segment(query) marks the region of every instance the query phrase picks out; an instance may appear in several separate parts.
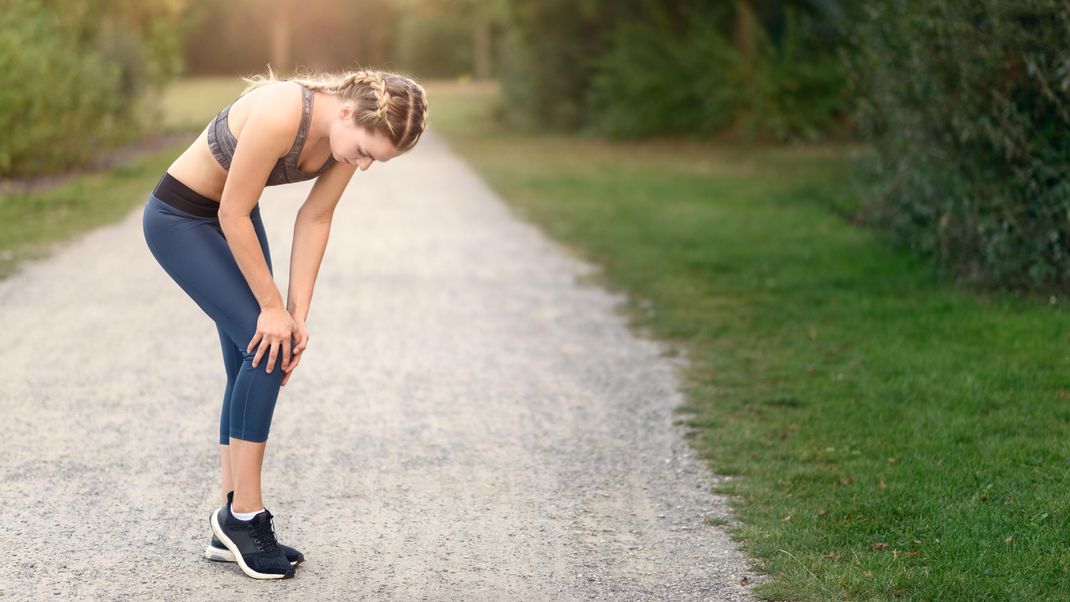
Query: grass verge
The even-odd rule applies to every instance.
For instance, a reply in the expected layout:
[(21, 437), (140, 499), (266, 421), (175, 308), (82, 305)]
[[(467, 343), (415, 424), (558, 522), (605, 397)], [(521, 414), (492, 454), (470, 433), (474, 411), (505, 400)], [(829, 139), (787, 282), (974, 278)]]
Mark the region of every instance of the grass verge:
[(69, 182), (47, 190), (32, 193), (14, 192), (0, 196), (0, 279), (11, 275), (23, 260), (44, 258), (51, 254), (57, 243), (61, 243), (82, 232), (118, 220), (146, 201), (155, 183), (174, 159), (189, 142), (164, 149), (101, 172), (77, 178)]
[(957, 290), (908, 252), (891, 247), (878, 233), (856, 228), (836, 215), (859, 195), (850, 178), (855, 148), (743, 148), (676, 141), (610, 142), (566, 136), (525, 135), (498, 129), (491, 117), (497, 99), (492, 89), (431, 88), (431, 127), (478, 170), (518, 213), (604, 269), (603, 285), (630, 294), (626, 310), (632, 325), (685, 351), (691, 360), (685, 373), (687, 422), (697, 430), (692, 441), (717, 473), (738, 475), (725, 490), (742, 525), (730, 533), (772, 577), (755, 590), (766, 599), (1063, 599), (1070, 589), (1067, 472), (1070, 465), (1070, 315), (1061, 305), (1000, 295), (981, 296)]

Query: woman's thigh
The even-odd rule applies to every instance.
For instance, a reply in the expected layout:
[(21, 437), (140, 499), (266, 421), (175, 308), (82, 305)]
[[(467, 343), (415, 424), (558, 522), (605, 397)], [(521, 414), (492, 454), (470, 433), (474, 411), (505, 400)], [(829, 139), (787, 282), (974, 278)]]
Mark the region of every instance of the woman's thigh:
[[(152, 253), (161, 266), (186, 293), (233, 341), (244, 352), (255, 333), (260, 311), (259, 304), (234, 258), (217, 219), (196, 217), (178, 210), (150, 196), (143, 220), (146, 241)], [(267, 239), (258, 210), (251, 216), (268, 268), (272, 271)]]

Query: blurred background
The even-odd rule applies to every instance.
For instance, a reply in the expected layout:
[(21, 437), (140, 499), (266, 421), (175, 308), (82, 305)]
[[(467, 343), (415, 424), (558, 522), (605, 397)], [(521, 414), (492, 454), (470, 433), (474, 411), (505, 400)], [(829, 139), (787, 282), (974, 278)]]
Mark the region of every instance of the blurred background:
[(124, 216), (142, 204), (163, 171), (255, 73), (378, 68), (406, 74), (426, 85), (430, 125), (521, 215), (604, 269), (604, 284), (627, 292), (631, 324), (688, 351), (687, 392), (695, 443), (718, 472), (748, 476), (722, 489), (738, 497), (739, 541), (777, 577), (762, 587), (769, 599), (1065, 599), (1069, 574), (1067, 468), (1070, 463), (1070, 315), (1064, 310), (1070, 279), (1070, 6), (1056, 0), (0, 0), (0, 278), (50, 243)]
[[(420, 79), (489, 82), (501, 92), (488, 117), (513, 128), (625, 139), (677, 136), (689, 139), (784, 143), (835, 141), (864, 143), (880, 156), (869, 166), (876, 181), (864, 217), (923, 253), (935, 255), (962, 280), (1046, 291), (1070, 285), (1066, 192), (1060, 178), (1068, 152), (1064, 139), (1070, 69), (1061, 40), (1067, 29), (1066, 6), (1052, 0), (1006, 2), (793, 0), (188, 0), (3, 0), (2, 35), (0, 177), (14, 178), (62, 171), (93, 160), (104, 150), (159, 132), (198, 128), (235, 94), (237, 76), (265, 72), (268, 64), (284, 76), (299, 67), (324, 71), (373, 67), (399, 71)], [(181, 80), (191, 84), (186, 95), (166, 95)]]

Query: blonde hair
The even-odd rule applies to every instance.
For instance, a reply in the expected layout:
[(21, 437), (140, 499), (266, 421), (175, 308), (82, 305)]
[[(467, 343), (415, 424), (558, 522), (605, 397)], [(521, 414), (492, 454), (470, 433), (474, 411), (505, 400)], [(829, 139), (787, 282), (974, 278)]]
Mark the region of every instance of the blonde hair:
[(268, 76), (260, 74), (240, 78), (248, 84), (241, 94), (261, 86), (278, 81), (292, 81), (310, 89), (338, 95), (345, 100), (352, 100), (356, 106), (354, 122), (372, 132), (378, 132), (391, 141), (399, 152), (405, 152), (413, 148), (427, 126), (428, 102), (424, 88), (408, 77), (395, 73), (371, 69), (364, 69), (337, 74), (304, 72), (295, 77), (279, 79), (268, 65)]

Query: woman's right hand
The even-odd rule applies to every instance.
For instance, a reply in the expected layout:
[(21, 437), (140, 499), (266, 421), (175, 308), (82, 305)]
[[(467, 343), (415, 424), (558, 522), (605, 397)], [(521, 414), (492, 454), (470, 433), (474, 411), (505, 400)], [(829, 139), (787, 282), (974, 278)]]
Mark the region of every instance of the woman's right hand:
[(262, 309), (257, 322), (257, 330), (245, 351), (250, 352), (257, 346), (257, 351), (251, 364), (255, 369), (264, 354), (268, 350), (268, 365), (265, 372), (270, 373), (275, 364), (278, 357), (278, 349), (282, 348), (282, 366), (283, 370), (288, 368), (291, 357), (291, 341), (295, 326), (292, 317), (286, 309), (282, 307)]
[(294, 370), (300, 362), (303, 356), (303, 352), (307, 347), (309, 336), (305, 325), (302, 319), (291, 314), (295, 324), (294, 337), (295, 341), (291, 361), (281, 382), (281, 386), (285, 386)]

